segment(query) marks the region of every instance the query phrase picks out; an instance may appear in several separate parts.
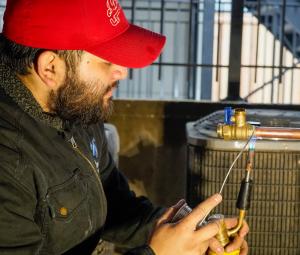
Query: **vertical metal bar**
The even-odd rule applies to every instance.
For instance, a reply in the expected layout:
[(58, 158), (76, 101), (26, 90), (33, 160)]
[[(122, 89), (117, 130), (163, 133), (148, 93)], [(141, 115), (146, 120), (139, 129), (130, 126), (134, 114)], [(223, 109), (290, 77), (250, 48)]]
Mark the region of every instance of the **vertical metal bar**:
[[(161, 0), (160, 21), (160, 33), (163, 34), (164, 32), (164, 24), (165, 8), (165, 0)], [(158, 75), (158, 79), (161, 80), (162, 72), (162, 56), (161, 54), (159, 58)]]
[[(267, 45), (267, 41), (269, 30), (268, 32), (269, 26), (269, 15), (265, 15), (264, 26), (266, 29), (264, 31), (263, 36), (262, 34), (264, 44), (263, 47), (263, 49), (265, 49), (263, 53), (263, 63), (266, 64), (267, 62), (267, 49), (266, 51)], [(265, 82), (266, 72), (266, 68), (262, 68), (264, 69), (261, 69), (263, 74), (262, 75), (263, 79), (262, 80), (264, 84)], [(262, 104), (264, 101), (266, 88), (262, 88)]]
[[(189, 20), (189, 28), (188, 45), (188, 62), (190, 65), (191, 61), (192, 41), (192, 18), (193, 14), (192, 10), (193, 6), (193, 0), (190, 0)], [(192, 99), (195, 93), (194, 93), (191, 80), (191, 71), (192, 67), (189, 65), (187, 68), (187, 82), (188, 86), (187, 97), (188, 99)]]
[(128, 79), (127, 82), (126, 93), (126, 97), (129, 98), (130, 98), (131, 90), (131, 86), (132, 88), (134, 84), (134, 80), (132, 79)]
[(240, 83), (241, 61), (242, 39), (243, 20), (243, 16), (244, 0), (237, 1), (232, 1), (231, 20), (230, 44), (229, 56), (229, 74), (228, 95), (226, 100), (241, 100), (240, 95)]
[[(137, 0), (132, 0), (131, 9), (131, 23), (134, 23), (135, 19), (136, 2), (136, 1)], [(133, 71), (131, 68), (129, 71), (129, 78), (130, 80), (133, 79)]]
[[(280, 93), (278, 93), (282, 95), (281, 98), (281, 103), (284, 103), (285, 91), (285, 80), (283, 77), (280, 89)], [(282, 63), (282, 67), (283, 65), (286, 66), (286, 49), (283, 49)], [(286, 70), (281, 71), (283, 72), (283, 76), (285, 76), (286, 72)], [(280, 76), (281, 78), (281, 75)]]
[(150, 67), (146, 68), (146, 75), (147, 79), (146, 84), (147, 84), (146, 89), (146, 98), (151, 98), (151, 93), (150, 89), (151, 85), (150, 81), (151, 77), (150, 78), (151, 74), (150, 76), (151, 69), (153, 69), (153, 67)]
[[(143, 77), (145, 76), (141, 74), (145, 72), (145, 69), (140, 69), (136, 70), (136, 71), (138, 75), (138, 78), (137, 87), (134, 92), (134, 98), (141, 98), (142, 96), (143, 87), (145, 83), (143, 82), (142, 77)], [(142, 28), (143, 27), (145, 26), (143, 20), (141, 23)]]
[(283, 82), (282, 81), (281, 72), (282, 74), (282, 68), (283, 56), (284, 38), (285, 21), (286, 9), (286, 0), (282, 0), (282, 4), (281, 21), (281, 26), (280, 43), (280, 52), (279, 75), (279, 83)]
[(138, 93), (134, 93), (138, 95), (137, 96), (136, 98), (141, 98), (142, 94), (142, 87), (144, 83), (142, 80), (143, 74), (142, 76), (142, 72), (146, 71), (143, 69), (139, 69), (138, 72), (138, 80), (137, 84), (138, 84), (137, 88), (137, 92), (136, 90), (134, 91)]
[[(279, 84), (277, 96), (278, 103), (279, 103), (283, 104), (284, 94), (284, 88), (283, 90), (285, 83), (285, 79), (283, 79), (283, 77), (281, 77), (281, 73), (284, 77), (285, 71), (286, 70), (282, 70), (282, 74), (281, 72), (280, 74), (281, 80), (281, 84)], [(285, 58), (286, 60), (285, 56), (286, 52), (284, 48), (283, 47), (282, 56), (282, 65), (279, 66), (281, 66), (285, 65)]]
[[(198, 43), (199, 25), (199, 8), (200, 4), (199, 3), (200, 1), (198, 0), (193, 2), (194, 21), (193, 30), (193, 49), (192, 53), (193, 65), (193, 85), (194, 95), (193, 99), (196, 99), (196, 93), (197, 69), (198, 67), (196, 66), (198, 57)], [(213, 41), (213, 37), (212, 35), (212, 39)], [(212, 78), (211, 74), (210, 77)], [(215, 0), (211, 0), (213, 1)]]
[(131, 23), (134, 23), (135, 19), (135, 14), (136, 4), (136, 0), (132, 0), (131, 9)]
[[(179, 26), (181, 10), (181, 3), (179, 2), (177, 2), (177, 7), (176, 14), (177, 18), (175, 22), (174, 37), (175, 38), (174, 43), (174, 48), (173, 52), (174, 58), (174, 62), (176, 62), (178, 57), (178, 53), (179, 31)], [(178, 70), (178, 66), (174, 66), (172, 70), (173, 70), (172, 80), (173, 98), (173, 99), (177, 99), (179, 95), (178, 83), (179, 83), (178, 79), (178, 75), (179, 71)]]
[[(146, 98), (152, 98), (152, 92), (153, 82), (152, 84), (153, 68), (154, 68), (153, 66), (149, 66), (147, 69), (147, 81), (146, 94)], [(153, 31), (153, 24), (154, 24), (152, 20), (151, 19), (151, 14), (150, 16), (151, 10), (151, 1), (147, 1), (148, 5), (147, 6), (147, 19), (149, 23), (149, 29)]]
[[(273, 56), (272, 63), (272, 77), (276, 76), (275, 75), (275, 69), (274, 67), (276, 63), (275, 63), (276, 45), (276, 40), (278, 33), (277, 34), (278, 22), (278, 17), (275, 13), (273, 16), (272, 23), (273, 21), (272, 27), (272, 31), (274, 35), (273, 40), (273, 45), (272, 50), (273, 48), (272, 58)], [(274, 88), (275, 84), (274, 83), (274, 79), (272, 79), (271, 94), (271, 102), (273, 105), (274, 101)]]
[[(213, 58), (214, 26), (215, 2), (215, 0), (203, 0), (203, 9), (202, 38), (203, 38), (202, 43), (201, 55), (202, 63), (213, 65)], [(212, 99), (212, 67), (203, 67), (201, 74), (201, 99), (208, 100)], [(196, 90), (196, 98), (199, 93)], [(197, 15), (199, 15), (199, 11), (197, 11)], [(199, 89), (199, 85), (195, 88)], [(198, 17), (197, 19), (197, 25), (198, 23)]]
[[(188, 62), (190, 65), (191, 61), (192, 41), (191, 35), (192, 37), (192, 16), (193, 0), (190, 0), (189, 23), (189, 34), (188, 51)], [(188, 84), (187, 98), (190, 99), (193, 93), (193, 90), (191, 93), (192, 88), (191, 87), (191, 80), (190, 82), (191, 76), (191, 66), (188, 66), (187, 69), (187, 86)]]
[[(296, 50), (296, 47), (297, 35), (295, 31), (293, 31), (292, 49), (293, 56), (298, 56), (297, 55)], [(293, 98), (293, 91), (294, 87), (293, 89), (294, 72), (294, 68), (292, 68), (291, 71), (291, 82), (290, 99), (290, 104), (292, 104)], [(292, 66), (294, 67), (295, 63), (294, 65), (294, 57), (292, 59)]]
[(221, 13), (221, 0), (218, 0), (218, 21), (217, 38), (217, 47), (216, 51), (217, 49), (216, 56), (217, 56), (216, 63), (216, 80), (214, 81), (218, 82), (219, 80), (219, 72), (220, 56), (220, 44), (221, 36), (220, 38), (221, 24), (221, 19), (220, 21)]
[(189, 32), (188, 53), (188, 63), (190, 64), (187, 70), (188, 95), (188, 99), (195, 99), (196, 92), (195, 90), (196, 72), (196, 68), (195, 64), (197, 59), (197, 51), (198, 23), (198, 2), (197, 0), (194, 4), (194, 0), (190, 0), (190, 9), (189, 28)]
[(151, 70), (150, 81), (151, 86), (152, 84), (151, 89), (151, 94), (150, 92), (151, 96), (150, 98), (151, 98), (155, 97), (152, 95), (154, 94), (153, 91), (154, 89), (153, 88), (155, 83), (154, 82), (154, 68), (155, 67), (151, 66)]
[[(251, 38), (255, 37), (253, 36), (257, 31), (256, 20), (257, 19), (255, 15), (252, 15), (252, 17), (250, 23), (251, 29), (250, 27), (249, 37)], [(250, 73), (250, 78), (248, 80), (248, 93), (252, 93), (251, 92), (253, 88), (252, 75), (252, 68), (248, 68), (248, 72)], [(250, 43), (249, 47), (252, 49), (254, 46), (254, 44), (252, 40), (250, 38)], [(250, 53), (249, 56), (248, 63), (252, 64), (252, 57)], [(255, 71), (256, 65), (254, 68), (254, 73)]]
[(258, 0), (257, 3), (257, 14), (258, 22), (257, 27), (256, 44), (256, 48), (255, 63), (256, 67), (255, 68), (255, 74), (254, 81), (256, 84), (257, 78), (257, 73), (258, 51), (259, 35), (260, 25), (261, 21), (260, 23), (261, 15), (261, 0)]

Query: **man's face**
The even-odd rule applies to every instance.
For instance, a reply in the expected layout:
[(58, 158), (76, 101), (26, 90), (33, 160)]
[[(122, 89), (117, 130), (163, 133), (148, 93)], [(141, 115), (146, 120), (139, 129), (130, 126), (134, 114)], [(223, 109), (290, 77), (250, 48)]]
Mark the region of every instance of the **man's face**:
[(84, 52), (81, 57), (80, 61), (75, 64), (72, 62), (66, 65), (66, 70), (64, 82), (59, 87), (57, 91), (52, 91), (49, 101), (49, 106), (57, 115), (66, 120), (80, 120), (86, 124), (91, 124), (108, 118), (112, 112), (112, 101), (113, 91), (119, 80), (127, 78), (127, 68), (116, 65), (108, 62), (87, 52)]

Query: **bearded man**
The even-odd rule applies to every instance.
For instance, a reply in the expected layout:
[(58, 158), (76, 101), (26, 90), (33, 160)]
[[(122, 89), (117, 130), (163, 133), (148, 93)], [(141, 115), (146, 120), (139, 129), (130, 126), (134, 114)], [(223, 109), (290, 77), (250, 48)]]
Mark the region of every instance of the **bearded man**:
[[(126, 79), (128, 67), (138, 68), (151, 64), (161, 52), (165, 42), (165, 37), (128, 23), (120, 5), (116, 0), (8, 0), (4, 18), (4, 26), (0, 41), (0, 235), (0, 253), (9, 255), (54, 254), (91, 254), (101, 238), (117, 243), (126, 244), (130, 249), (127, 254), (167, 255), (172, 254), (204, 254), (210, 244), (211, 249), (219, 253), (224, 251), (220, 244), (213, 238), (218, 231), (218, 224), (208, 224), (195, 231), (196, 223), (221, 201), (221, 196), (217, 194), (208, 199), (194, 209), (192, 213), (176, 224), (169, 222), (182, 203), (168, 209), (153, 206), (148, 199), (136, 196), (129, 188), (126, 178), (117, 169), (108, 151), (102, 122), (112, 113), (112, 96), (119, 80)], [(229, 248), (233, 250), (242, 247), (245, 255), (247, 252), (247, 245), (243, 238), (249, 230), (246, 223)], [(234, 222), (227, 220), (228, 228)]]

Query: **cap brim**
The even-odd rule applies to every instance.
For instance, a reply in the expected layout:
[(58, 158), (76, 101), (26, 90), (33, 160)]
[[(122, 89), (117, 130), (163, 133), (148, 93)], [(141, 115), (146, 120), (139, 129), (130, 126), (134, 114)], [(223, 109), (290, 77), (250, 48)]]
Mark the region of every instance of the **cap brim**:
[(109, 41), (85, 49), (86, 51), (106, 60), (112, 63), (126, 67), (133, 68), (139, 68), (144, 67), (153, 63), (160, 54), (165, 43), (166, 37), (162, 35), (132, 24), (130, 24), (127, 30), (120, 35)]

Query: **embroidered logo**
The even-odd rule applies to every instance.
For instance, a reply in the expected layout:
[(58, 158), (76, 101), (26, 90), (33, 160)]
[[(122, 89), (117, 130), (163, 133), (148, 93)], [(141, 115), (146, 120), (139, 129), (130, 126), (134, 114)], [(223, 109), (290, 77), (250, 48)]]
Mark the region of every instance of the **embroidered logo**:
[(90, 147), (93, 157), (97, 170), (99, 171), (99, 158), (98, 149), (97, 147), (95, 138), (94, 137), (90, 143)]
[(119, 16), (121, 11), (121, 7), (117, 0), (108, 0), (106, 1), (107, 11), (107, 16), (109, 19), (112, 26), (117, 26), (120, 22), (120, 18)]

